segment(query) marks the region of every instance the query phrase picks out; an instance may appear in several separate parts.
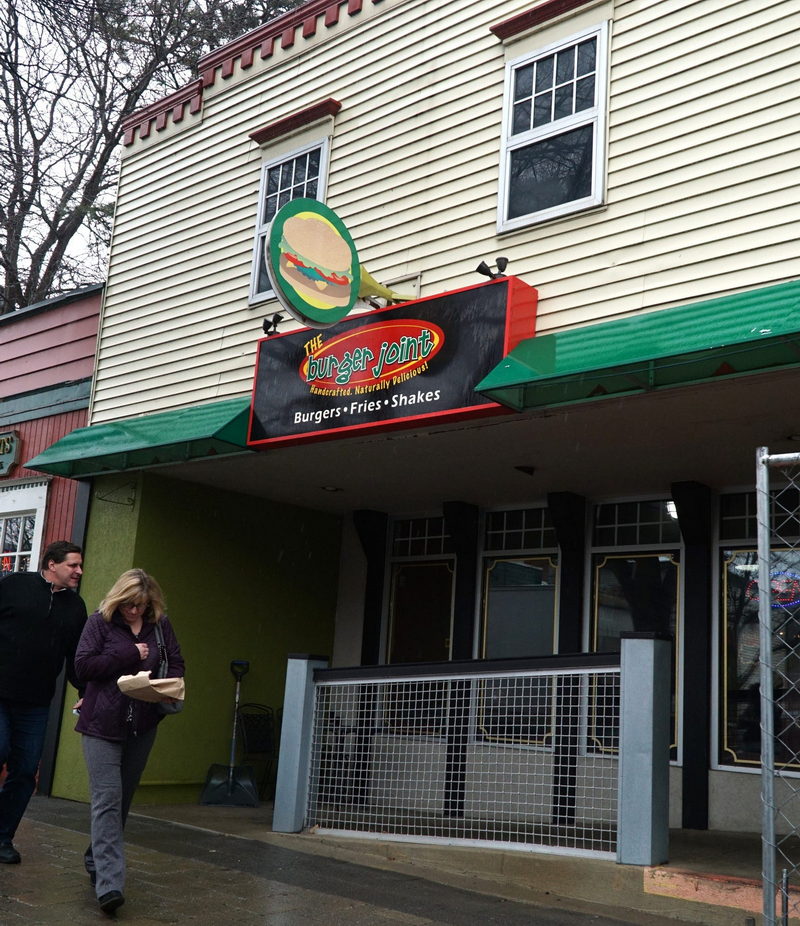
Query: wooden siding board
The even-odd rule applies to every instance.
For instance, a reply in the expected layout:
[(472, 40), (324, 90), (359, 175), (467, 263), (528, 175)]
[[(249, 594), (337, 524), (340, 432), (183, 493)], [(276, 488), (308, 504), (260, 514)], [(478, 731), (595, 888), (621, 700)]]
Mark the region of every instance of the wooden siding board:
[[(610, 166), (609, 176), (631, 171), (643, 176), (686, 165), (686, 153), (676, 149), (675, 134), (670, 128), (662, 132), (651, 133), (652, 143), (649, 147), (650, 156), (641, 150), (641, 139), (630, 135), (617, 139), (613, 132), (615, 154)], [(800, 145), (795, 128), (798, 105), (797, 101), (791, 98), (766, 107), (760, 115), (740, 120), (740, 124), (745, 130), (739, 150), (756, 152), (763, 147), (782, 148), (788, 152), (796, 150)], [(693, 155), (698, 167), (708, 167), (712, 158), (725, 158), (731, 155), (730, 141), (731, 123), (736, 120), (707, 122), (698, 117), (691, 131)]]
[[(796, 33), (782, 20), (753, 30), (752, 34), (745, 37), (738, 33), (728, 37), (716, 35), (714, 43), (715, 55), (710, 60), (698, 57), (690, 69), (676, 73), (673, 58), (648, 62), (646, 66), (639, 60), (633, 60), (627, 66), (620, 64), (614, 70), (614, 98), (618, 100), (626, 95), (644, 101), (650, 100), (654, 93), (709, 96), (716, 90), (715, 84), (726, 86), (731, 83), (734, 72), (736, 84), (746, 82), (753, 73), (761, 74), (767, 59), (791, 52), (796, 46)], [(677, 54), (686, 53), (675, 48)]]
[[(709, 103), (707, 98), (699, 97), (680, 98), (677, 94), (667, 98), (658, 98), (652, 102), (660, 108), (655, 112), (640, 104), (626, 108), (614, 110), (610, 122), (612, 132), (618, 138), (631, 134), (647, 138), (651, 133), (666, 130), (674, 138), (681, 138), (691, 147), (693, 124), (709, 124)], [(744, 85), (737, 84), (719, 87), (714, 94), (714, 121), (724, 122), (746, 118), (752, 122), (760, 121), (760, 108), (753, 108), (760, 101), (767, 107), (774, 98), (775, 84), (789, 83), (798, 78), (800, 64), (791, 64), (783, 68), (772, 70)], [(795, 89), (789, 89), (789, 96), (795, 98)]]
[[(730, 37), (738, 37), (744, 45), (752, 32), (783, 22), (797, 12), (794, 1), (770, 2), (763, 0), (741, 0), (734, 2), (703, 0), (701, 4), (694, 0), (659, 0), (658, 6), (646, 2), (635, 14), (631, 10), (632, 4), (616, 3), (614, 27), (615, 65), (624, 69), (631, 60), (638, 60), (660, 58), (665, 62), (678, 60), (682, 55), (697, 55), (706, 60), (708, 50), (712, 48), (716, 54), (716, 43)], [(746, 21), (748, 28), (741, 27)]]
[(58, 305), (26, 315), (24, 309), (14, 319), (5, 319), (0, 330), (0, 366), (3, 372), (0, 381), (0, 399), (69, 381), (90, 378), (93, 372), (100, 304), (99, 295), (93, 294), (83, 299), (77, 299), (64, 305)]
[(42, 390), (55, 384), (73, 382), (90, 378), (93, 371), (93, 364), (87, 364), (83, 361), (54, 365), (43, 371), (33, 370), (26, 373), (15, 371), (13, 378), (5, 381), (0, 386), (0, 399), (7, 399), (16, 394)]
[[(91, 375), (96, 338), (96, 332), (83, 337), (71, 339), (61, 344), (48, 344), (44, 338), (38, 339), (38, 346), (33, 340), (22, 344), (16, 341), (0, 349), (0, 363), (3, 369), (3, 381), (0, 391), (9, 386), (9, 379), (21, 375), (27, 375), (34, 371), (44, 377), (54, 375), (50, 371), (61, 367), (66, 364), (79, 365), (83, 370), (81, 377)], [(52, 378), (53, 383), (60, 381)], [(96, 319), (92, 327), (96, 328)]]

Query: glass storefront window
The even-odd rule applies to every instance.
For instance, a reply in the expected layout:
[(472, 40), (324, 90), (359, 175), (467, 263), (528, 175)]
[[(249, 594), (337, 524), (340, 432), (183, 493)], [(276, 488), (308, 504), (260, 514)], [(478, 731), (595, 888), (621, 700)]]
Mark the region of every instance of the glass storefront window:
[(485, 563), (482, 654), (483, 658), (500, 658), (518, 656), (543, 656), (555, 653), (556, 575), (556, 563), (553, 557), (505, 557), (487, 559)]
[(678, 689), (675, 648), (678, 632), (678, 612), (680, 559), (676, 550), (647, 553), (595, 554), (593, 558), (593, 632), (592, 649), (597, 652), (618, 652), (620, 648), (620, 635), (624, 632), (655, 632), (669, 634), (673, 637), (671, 711), (672, 737), (671, 758), (677, 758), (677, 726), (676, 693)]
[[(722, 649), (722, 719), (720, 763), (754, 767), (760, 765), (760, 705), (758, 556), (756, 549), (722, 550), (722, 622), (724, 637)], [(771, 567), (771, 587), (773, 622), (772, 660), (775, 673), (775, 693), (781, 717), (792, 716), (800, 719), (800, 701), (796, 691), (800, 689), (800, 658), (796, 650), (800, 644), (800, 550), (772, 550)], [(793, 723), (787, 728), (781, 723), (775, 728), (782, 731), (775, 741), (775, 762), (788, 768), (800, 768), (797, 757), (800, 752), (800, 723)]]
[(556, 679), (546, 676), (541, 678), (504, 678), (481, 681), (478, 687), (477, 712), (477, 737), (481, 742), (530, 746), (551, 746), (553, 741), (554, 701), (556, 694)]
[(595, 554), (594, 559), (594, 630), (593, 649), (597, 652), (619, 652), (621, 632), (654, 632), (676, 634), (679, 567), (679, 556), (677, 550), (660, 553)]

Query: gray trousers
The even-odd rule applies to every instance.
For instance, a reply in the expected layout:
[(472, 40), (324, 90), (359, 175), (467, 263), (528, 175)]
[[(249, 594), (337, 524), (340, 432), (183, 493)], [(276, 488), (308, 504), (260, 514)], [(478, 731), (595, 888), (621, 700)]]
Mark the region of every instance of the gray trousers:
[(86, 869), (96, 871), (96, 893), (98, 897), (110, 891), (125, 891), (125, 865), (123, 831), (130, 806), (156, 736), (157, 727), (142, 735), (129, 737), (122, 742), (113, 742), (86, 735), (82, 736), (83, 751), (88, 770), (91, 800), (91, 850), (86, 853)]

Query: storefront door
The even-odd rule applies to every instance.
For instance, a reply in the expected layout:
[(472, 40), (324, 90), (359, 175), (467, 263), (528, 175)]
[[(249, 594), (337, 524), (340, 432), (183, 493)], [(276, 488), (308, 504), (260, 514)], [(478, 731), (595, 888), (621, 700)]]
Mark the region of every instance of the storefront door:
[(437, 561), (397, 563), (392, 564), (389, 611), (389, 642), (388, 663), (442, 661), (450, 659), (454, 570), (452, 561)]

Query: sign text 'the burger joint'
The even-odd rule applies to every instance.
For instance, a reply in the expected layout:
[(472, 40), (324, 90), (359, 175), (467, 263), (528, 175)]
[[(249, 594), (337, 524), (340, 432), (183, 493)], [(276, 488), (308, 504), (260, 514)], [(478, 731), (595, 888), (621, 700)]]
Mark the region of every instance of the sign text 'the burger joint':
[(438, 325), (414, 319), (405, 319), (401, 321), (375, 324), (325, 341), (321, 333), (304, 344), (306, 356), (300, 367), (300, 375), (309, 386), (334, 388), (363, 387), (377, 388), (409, 377), (422, 369), (444, 344), (444, 333)]

